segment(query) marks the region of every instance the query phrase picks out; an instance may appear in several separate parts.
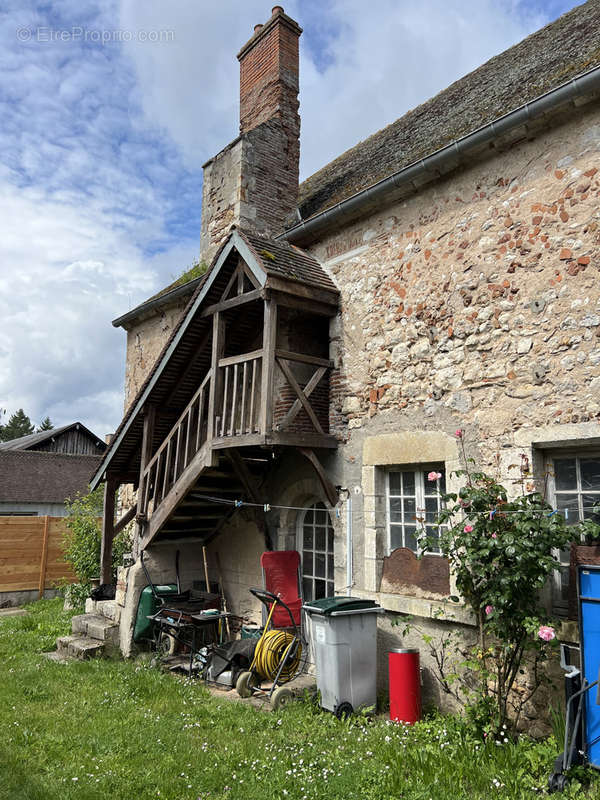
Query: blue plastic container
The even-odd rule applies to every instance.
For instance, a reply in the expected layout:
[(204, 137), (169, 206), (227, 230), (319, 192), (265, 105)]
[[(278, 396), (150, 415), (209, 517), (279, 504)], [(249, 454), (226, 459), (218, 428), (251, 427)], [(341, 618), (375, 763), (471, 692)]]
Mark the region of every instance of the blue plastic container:
[[(598, 679), (600, 670), (600, 566), (581, 565), (578, 569), (578, 578), (581, 648), (581, 669), (583, 677), (591, 684)], [(585, 746), (588, 760), (591, 766), (600, 768), (600, 707), (597, 703), (598, 692), (595, 687), (585, 693), (585, 726)]]

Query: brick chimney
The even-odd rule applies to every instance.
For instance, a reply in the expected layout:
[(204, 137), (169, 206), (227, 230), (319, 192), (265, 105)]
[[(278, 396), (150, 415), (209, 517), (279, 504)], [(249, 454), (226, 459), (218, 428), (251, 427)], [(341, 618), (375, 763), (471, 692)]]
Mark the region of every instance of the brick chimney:
[(299, 65), (299, 38), (302, 31), (296, 22), (286, 15), (280, 6), (274, 6), (270, 19), (264, 24), (255, 26), (253, 35), (238, 54), (240, 65), (240, 136), (204, 165), (201, 249), (201, 259), (209, 262), (233, 224), (267, 236), (281, 232), (297, 204), (299, 173), (299, 150), (300, 118), (298, 113)]
[(254, 34), (238, 54), (240, 65), (240, 130), (242, 134), (273, 118), (280, 118), (299, 138), (300, 122), (298, 111), (299, 71), (299, 38), (302, 32), (297, 23), (286, 15), (281, 6), (274, 6), (270, 19), (263, 25), (256, 25)]

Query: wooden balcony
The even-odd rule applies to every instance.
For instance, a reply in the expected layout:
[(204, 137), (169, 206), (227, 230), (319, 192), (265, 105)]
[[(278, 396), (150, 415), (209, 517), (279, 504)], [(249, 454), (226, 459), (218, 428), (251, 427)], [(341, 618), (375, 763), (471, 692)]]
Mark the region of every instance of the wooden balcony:
[[(152, 538), (192, 488), (203, 471), (218, 464), (217, 452), (229, 448), (284, 446), (330, 448), (337, 446), (336, 439), (328, 434), (327, 421), (328, 373), (332, 366), (329, 360), (282, 350), (274, 350), (270, 363), (263, 348), (239, 355), (221, 358), (217, 361), (215, 382), (212, 367), (206, 374), (199, 387), (142, 472), (138, 492), (137, 520), (147, 529), (146, 537)], [(319, 395), (321, 399), (320, 406), (310, 401)]]

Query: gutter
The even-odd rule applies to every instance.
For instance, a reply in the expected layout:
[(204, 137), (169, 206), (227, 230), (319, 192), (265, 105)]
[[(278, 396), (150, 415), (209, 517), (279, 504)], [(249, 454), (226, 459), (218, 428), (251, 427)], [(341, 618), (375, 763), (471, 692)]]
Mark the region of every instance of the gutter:
[(594, 67), (569, 81), (445, 146), (422, 159), (411, 164), (329, 208), (292, 227), (275, 238), (285, 240), (293, 244), (305, 245), (316, 239), (321, 232), (359, 217), (366, 207), (380, 205), (384, 198), (404, 187), (411, 185), (414, 191), (424, 184), (439, 177), (464, 162), (482, 148), (509, 132), (534, 120), (570, 102), (574, 103), (584, 96), (600, 91), (600, 67)]

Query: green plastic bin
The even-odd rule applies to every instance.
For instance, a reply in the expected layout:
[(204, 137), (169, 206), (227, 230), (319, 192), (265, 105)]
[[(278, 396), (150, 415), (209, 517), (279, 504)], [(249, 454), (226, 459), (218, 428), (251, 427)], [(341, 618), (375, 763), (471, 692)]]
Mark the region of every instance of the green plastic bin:
[[(134, 642), (150, 639), (152, 638), (152, 624), (148, 616), (155, 614), (161, 604), (148, 584), (142, 591), (139, 599), (133, 638)], [(156, 594), (163, 598), (167, 598), (178, 595), (177, 586), (174, 584), (153, 586)]]

